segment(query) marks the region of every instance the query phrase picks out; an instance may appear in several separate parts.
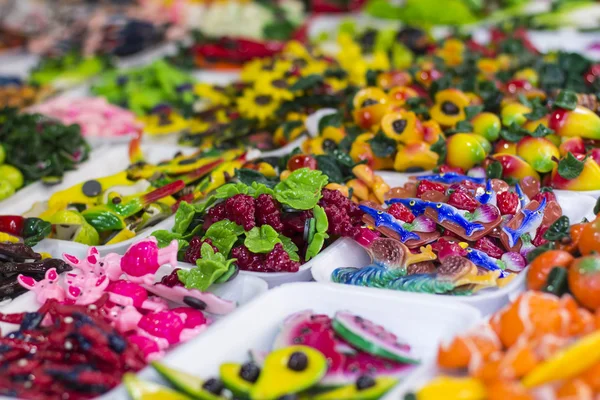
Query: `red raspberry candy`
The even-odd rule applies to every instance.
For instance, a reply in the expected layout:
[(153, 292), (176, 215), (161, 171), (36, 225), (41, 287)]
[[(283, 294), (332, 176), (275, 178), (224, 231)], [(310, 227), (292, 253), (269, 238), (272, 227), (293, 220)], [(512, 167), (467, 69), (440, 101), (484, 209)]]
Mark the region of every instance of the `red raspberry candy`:
[(169, 287), (182, 286), (183, 286), (183, 283), (179, 280), (177, 272), (181, 268), (175, 268), (169, 275), (165, 275), (161, 280), (160, 283)]
[(270, 195), (261, 193), (255, 201), (255, 208), (256, 222), (258, 226), (269, 225), (279, 233), (283, 232), (284, 226), (281, 220), (280, 203)]
[(218, 248), (213, 245), (211, 239), (206, 239), (202, 241), (199, 236), (195, 236), (190, 242), (189, 246), (186, 251), (184, 257), (184, 261), (192, 264), (196, 264), (197, 259), (201, 258), (201, 248), (204, 243), (208, 243), (213, 249), (216, 254), (219, 251)]
[(497, 199), (497, 205), (502, 215), (510, 214), (513, 215), (517, 212), (517, 208), (519, 203), (519, 199), (517, 194), (513, 192), (505, 191), (498, 194)]
[(412, 223), (415, 218), (414, 214), (404, 205), (400, 203), (393, 203), (386, 211), (397, 219), (405, 222)]
[(251, 230), (255, 225), (255, 209), (254, 198), (250, 196), (242, 194), (238, 194), (226, 200), (225, 205), (226, 214), (228, 219), (242, 226), (247, 231)]
[(432, 190), (437, 191), (443, 194), (445, 193), (445, 187), (442, 185), (438, 183), (426, 180), (422, 180), (418, 185), (416, 195), (420, 198), (423, 193), (427, 191)]
[(468, 194), (462, 191), (454, 191), (450, 196), (447, 203), (457, 208), (462, 210), (466, 210), (472, 213), (480, 204), (478, 201)]
[(474, 244), (473, 248), (480, 250), (486, 253), (488, 256), (500, 259), (505, 252), (493, 242), (490, 238), (486, 237), (482, 237)]

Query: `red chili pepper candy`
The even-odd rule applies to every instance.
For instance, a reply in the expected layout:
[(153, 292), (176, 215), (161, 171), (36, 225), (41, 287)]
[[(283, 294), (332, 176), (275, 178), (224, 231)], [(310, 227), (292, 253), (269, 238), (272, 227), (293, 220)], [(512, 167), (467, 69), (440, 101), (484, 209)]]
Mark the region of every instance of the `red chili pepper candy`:
[(5, 215), (0, 217), (0, 232), (8, 233), (8, 234), (16, 236), (22, 236), (23, 228), (25, 220), (22, 216), (14, 215)]

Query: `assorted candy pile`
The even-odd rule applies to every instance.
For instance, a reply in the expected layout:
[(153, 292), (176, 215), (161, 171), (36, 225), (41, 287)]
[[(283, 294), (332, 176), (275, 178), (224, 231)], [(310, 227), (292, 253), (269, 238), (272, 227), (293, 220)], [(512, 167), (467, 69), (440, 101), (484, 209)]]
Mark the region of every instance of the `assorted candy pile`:
[[(376, 232), (364, 230), (357, 240), (370, 253), (373, 264), (364, 268), (338, 268), (331, 274), (334, 282), (399, 290), (438, 293), (469, 294), (487, 287), (503, 286), (526, 267), (528, 257), (532, 251), (552, 240), (564, 223), (561, 208), (551, 190), (542, 187), (531, 177), (524, 179), (513, 188), (503, 180), (475, 176), (477, 171), (472, 169), (471, 176), (450, 172), (435, 175), (422, 175), (401, 187), (393, 188), (385, 196), (387, 209), (364, 201), (359, 207), (365, 214), (363, 221)], [(379, 238), (379, 233), (388, 238)]]
[[(71, 269), (69, 265), (58, 259), (49, 258), (47, 255), (38, 254), (25, 244), (5, 242), (3, 238), (0, 242), (0, 272), (1, 276), (0, 287), (0, 297), (3, 299), (16, 297), (27, 290), (19, 284), (18, 277), (20, 275), (38, 280), (41, 280), (49, 274), (60, 274)], [(5, 220), (1, 223), (4, 227)]]
[(215, 275), (217, 269), (228, 275), (227, 270), (236, 267), (242, 270), (260, 272), (297, 272), (301, 264), (315, 257), (330, 240), (340, 237), (353, 237), (358, 234), (363, 213), (358, 206), (338, 191), (325, 188), (329, 180), (321, 171), (305, 167), (297, 169), (280, 179), (268, 178), (253, 170), (240, 169), (236, 171), (239, 182), (226, 184), (216, 189), (215, 194), (197, 205), (180, 204), (172, 231), (157, 231), (152, 234), (164, 243), (174, 239), (179, 241), (183, 261), (198, 265), (191, 272), (178, 271), (178, 279), (187, 287), (204, 287), (223, 274)]
[(569, 225), (568, 219), (553, 231), (552, 239), (537, 250), (527, 272), (527, 291), (519, 296), (515, 301), (493, 315), (487, 324), (477, 327), (439, 347), (437, 363), (443, 372), (466, 371), (469, 377), (465, 378), (439, 377), (418, 391), (416, 398), (420, 400), (446, 399), (449, 392), (462, 393), (467, 399), (500, 399), (505, 398), (534, 399), (542, 392), (560, 398), (588, 398), (600, 391), (597, 380), (600, 359), (594, 350), (600, 341), (598, 320), (600, 305), (597, 288), (600, 277), (600, 259), (597, 252), (600, 247), (598, 236), (600, 217), (592, 221)]
[(14, 108), (5, 108), (0, 111), (0, 200), (10, 196), (24, 185), (40, 180), (48, 184), (53, 184), (61, 181), (65, 172), (75, 169), (82, 162), (88, 158), (89, 146), (82, 136), (79, 125), (65, 125), (36, 113), (20, 113)]
[(81, 127), (81, 134), (86, 138), (135, 136), (141, 133), (142, 129), (142, 124), (135, 119), (135, 115), (132, 112), (110, 104), (103, 98), (78, 98), (72, 99), (59, 97), (30, 108), (29, 111), (39, 113), (58, 120), (66, 125), (76, 124)]
[(107, 73), (101, 76), (98, 82), (92, 88), (92, 94), (104, 97), (111, 103), (127, 108), (140, 117), (145, 126), (145, 131), (150, 134), (170, 133), (186, 129), (188, 124), (184, 117), (191, 113), (193, 104), (196, 98), (193, 91), (193, 78), (185, 73), (173, 67), (164, 61), (158, 60), (149, 65), (128, 70), (120, 70)]
[(269, 352), (251, 351), (253, 360), (242, 364), (228, 362), (220, 365), (218, 378), (202, 379), (157, 362), (152, 364), (155, 370), (181, 394), (178, 398), (172, 389), (139, 380), (133, 376), (125, 377), (125, 384), (133, 400), (146, 399), (151, 393), (175, 399), (198, 398), (227, 399), (231, 398), (268, 399), (298, 399), (307, 397), (321, 400), (330, 399), (353, 399), (380, 398), (402, 378), (412, 371), (419, 362), (413, 355), (409, 344), (400, 342), (397, 336), (369, 320), (345, 311), (339, 311), (332, 317), (322, 314), (315, 314), (309, 310), (291, 315), (286, 319)]
[(52, 94), (52, 89), (47, 86), (32, 85), (22, 81), (21, 78), (9, 76), (0, 76), (0, 107), (11, 107), (19, 109), (28, 107), (46, 98)]
[(54, 193), (45, 201), (35, 203), (25, 215), (51, 224), (51, 229), (44, 233), (51, 238), (71, 241), (92, 246), (118, 243), (133, 238), (138, 233), (157, 224), (172, 215), (179, 206), (181, 201), (192, 201), (205, 195), (224, 183), (226, 171), (231, 171), (242, 162), (236, 160), (244, 155), (238, 151), (223, 152), (218, 157), (198, 152), (189, 156), (177, 155), (171, 160), (154, 165), (144, 162), (138, 141), (132, 142), (130, 155), (132, 163), (128, 169), (109, 176), (88, 180)]

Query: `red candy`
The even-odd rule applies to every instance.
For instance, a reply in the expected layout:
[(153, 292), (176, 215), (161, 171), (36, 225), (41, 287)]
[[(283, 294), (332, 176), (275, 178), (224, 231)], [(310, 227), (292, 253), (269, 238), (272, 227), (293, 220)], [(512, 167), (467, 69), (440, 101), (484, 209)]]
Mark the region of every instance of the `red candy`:
[(517, 212), (517, 210), (519, 203), (519, 199), (517, 194), (513, 192), (506, 191), (498, 194), (497, 197), (497, 205), (502, 215), (510, 214), (513, 215)]
[(422, 194), (426, 192), (431, 190), (440, 192), (441, 193), (445, 193), (445, 187), (442, 185), (438, 183), (426, 180), (422, 180), (418, 185), (416, 195), (420, 198)]
[(415, 218), (414, 214), (404, 205), (400, 203), (394, 203), (388, 208), (387, 212), (393, 216), (397, 219), (405, 222), (412, 223)]
[(447, 203), (459, 209), (466, 210), (472, 213), (480, 204), (478, 201), (468, 194), (463, 191), (458, 190), (453, 192), (450, 196)]

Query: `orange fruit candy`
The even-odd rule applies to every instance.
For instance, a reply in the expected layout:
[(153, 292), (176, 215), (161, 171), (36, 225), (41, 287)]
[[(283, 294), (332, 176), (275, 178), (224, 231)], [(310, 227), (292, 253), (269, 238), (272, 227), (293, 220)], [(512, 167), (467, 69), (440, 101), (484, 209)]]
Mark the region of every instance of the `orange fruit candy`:
[(560, 267), (567, 268), (575, 258), (572, 255), (566, 251), (560, 250), (550, 250), (543, 253), (534, 259), (530, 265), (527, 274), (527, 285), (528, 289), (537, 290), (541, 290), (544, 285), (546, 284), (548, 276), (553, 267)]
[(593, 392), (590, 386), (581, 379), (575, 379), (564, 382), (557, 390), (555, 400), (593, 400)]
[[(559, 298), (551, 294), (533, 291), (529, 291), (519, 296), (516, 301), (499, 312), (499, 314), (493, 318), (491, 325), (505, 347), (511, 347), (522, 337), (529, 339), (534, 339), (550, 333), (560, 336), (564, 336), (568, 334), (568, 326), (564, 320), (565, 316), (564, 307)], [(568, 319), (570, 315), (566, 313)]]
[(570, 316), (569, 331), (569, 335), (574, 336), (584, 335), (593, 332), (596, 328), (596, 321), (594, 315), (584, 308), (580, 307), (572, 296), (568, 295), (565, 295), (560, 298), (561, 303), (568, 312)]
[(527, 391), (519, 382), (497, 381), (487, 387), (487, 400), (535, 400), (535, 397), (527, 392)]
[(571, 225), (570, 230), (570, 235), (571, 241), (568, 243), (557, 243), (557, 249), (566, 251), (570, 253), (574, 253), (578, 249), (578, 245), (581, 237), (582, 232), (584, 228), (589, 223), (579, 223)]
[(524, 340), (509, 348), (504, 354), (498, 354), (494, 355), (494, 359), (484, 363), (480, 368), (473, 372), (473, 376), (485, 382), (491, 383), (499, 380), (503, 381), (519, 379), (526, 375), (529, 372), (541, 361), (537, 355), (534, 347), (532, 343)]
[(600, 309), (600, 255), (592, 255), (584, 257), (580, 257), (573, 262), (568, 275), (569, 288), (579, 303), (589, 309), (595, 311)]
[(579, 240), (578, 246), (579, 250), (582, 255), (588, 255), (593, 253), (591, 252), (600, 252), (600, 218), (596, 217), (596, 219), (588, 223), (582, 228), (581, 233)]
[(449, 345), (440, 344), (438, 351), (438, 365), (443, 368), (465, 368), (469, 367), (473, 357), (477, 357), (477, 360), (485, 361), (494, 353), (500, 350), (500, 342), (495, 335), (489, 328), (487, 334), (482, 334), (478, 332), (473, 334), (455, 337)]
[(599, 363), (586, 370), (583, 374), (578, 377), (593, 389), (596, 392), (600, 392), (600, 363)]

